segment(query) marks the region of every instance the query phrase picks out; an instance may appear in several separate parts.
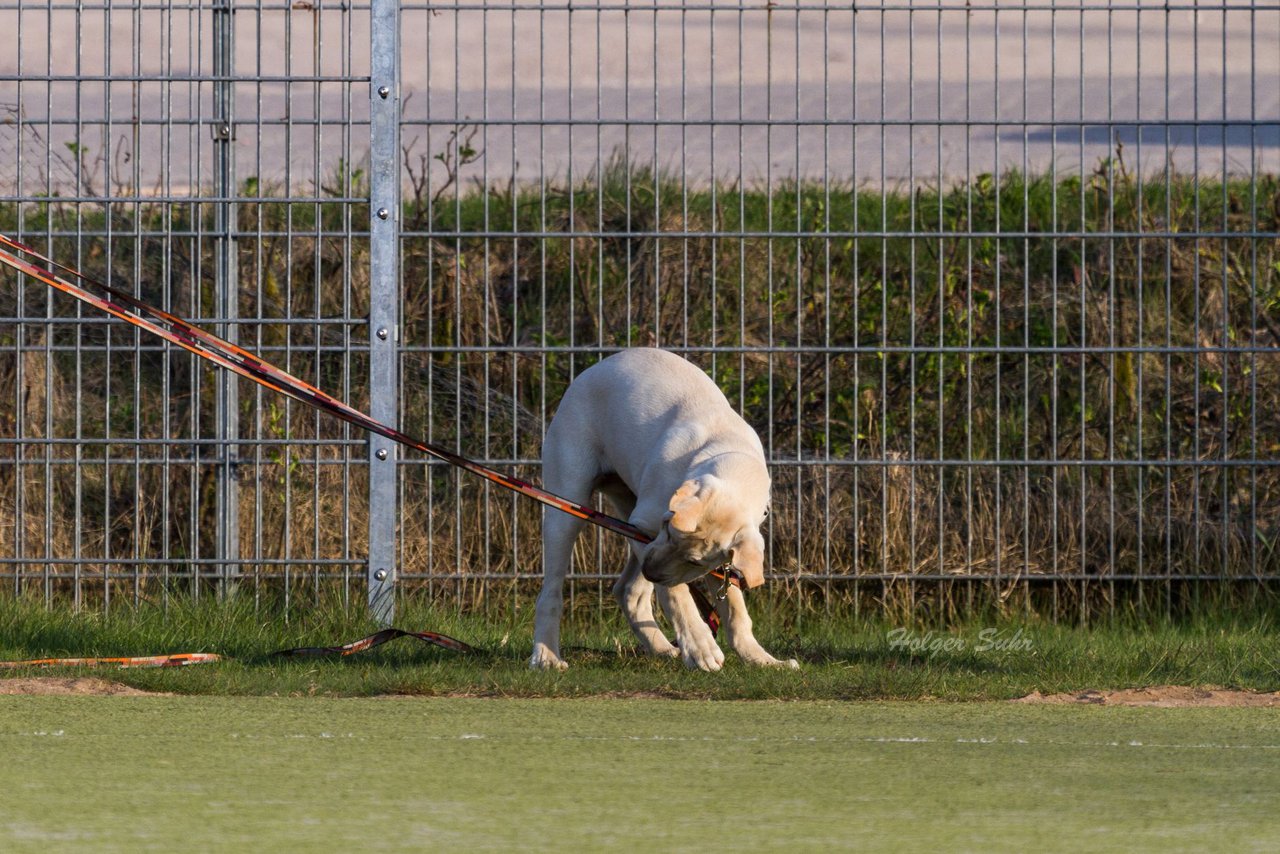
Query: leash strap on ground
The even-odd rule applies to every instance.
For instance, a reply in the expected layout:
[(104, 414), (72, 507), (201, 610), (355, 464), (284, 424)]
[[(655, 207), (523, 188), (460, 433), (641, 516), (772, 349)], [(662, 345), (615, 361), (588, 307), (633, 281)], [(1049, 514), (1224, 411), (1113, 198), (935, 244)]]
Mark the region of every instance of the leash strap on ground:
[(122, 669), (131, 668), (175, 667), (229, 660), (221, 655), (210, 653), (184, 653), (182, 654), (130, 657), (51, 658), (11, 661), (0, 661), (0, 669), (64, 667), (90, 667), (114, 665)]
[[(0, 661), (0, 669), (114, 666), (126, 668), (176, 667), (233, 660), (228, 657), (213, 653), (183, 653), (167, 655), (128, 657), (50, 658), (15, 661)], [(434, 632), (413, 632), (392, 627), (382, 630), (353, 642), (337, 646), (293, 648), (274, 652), (268, 657), (302, 657), (347, 656), (366, 651), (400, 637), (409, 637), (456, 652), (471, 653), (476, 651), (473, 647), (452, 637)]]
[(305, 657), (335, 655), (347, 656), (368, 650), (400, 637), (409, 637), (453, 651), (463, 653), (476, 652), (473, 647), (449, 636), (434, 632), (413, 632), (392, 627), (384, 629), (354, 642), (338, 646), (316, 647), (305, 647), (283, 650), (272, 653), (272, 657)]

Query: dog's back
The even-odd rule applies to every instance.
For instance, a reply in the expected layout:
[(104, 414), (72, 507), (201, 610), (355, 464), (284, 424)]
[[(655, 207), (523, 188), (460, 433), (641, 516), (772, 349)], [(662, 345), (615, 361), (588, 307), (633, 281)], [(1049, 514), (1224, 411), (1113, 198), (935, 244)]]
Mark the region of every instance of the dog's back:
[[(571, 472), (580, 477), (585, 466), (592, 466), (594, 475), (615, 473), (636, 492), (642, 488), (647, 463), (659, 459), (667, 463), (707, 450), (708, 443), (730, 446), (726, 449), (754, 451), (763, 462), (763, 451), (758, 436), (734, 410), (716, 384), (701, 369), (675, 354), (652, 348), (635, 348), (618, 353), (585, 370), (570, 385), (548, 430), (544, 456), (544, 478), (549, 486)], [(624, 445), (617, 441), (620, 433), (628, 438)], [(559, 441), (572, 435), (573, 442)]]

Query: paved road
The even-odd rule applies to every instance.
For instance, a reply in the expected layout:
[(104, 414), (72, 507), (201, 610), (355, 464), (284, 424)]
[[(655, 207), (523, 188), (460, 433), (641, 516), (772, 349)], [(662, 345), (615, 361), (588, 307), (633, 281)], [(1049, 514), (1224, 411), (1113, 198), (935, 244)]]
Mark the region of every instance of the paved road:
[[(1130, 166), (1217, 172), (1280, 171), (1280, 11), (1232, 4), (1228, 12), (1107, 11), (1103, 5), (1081, 11), (962, 11), (948, 0), (945, 11), (888, 12), (727, 6), (718, 0), (688, 12), (669, 5), (624, 9), (612, 0), (575, 11), (490, 6), (471, 1), (445, 9), (403, 11), (403, 139), (442, 175), (431, 156), (446, 149), (454, 123), (471, 124), (477, 159), (463, 170), (464, 179), (488, 182), (586, 176), (614, 156), (655, 163), (700, 182), (713, 175), (752, 183), (802, 177), (873, 183), (944, 180), (1017, 166), (1087, 172), (1120, 141)], [(0, 126), (0, 191), (12, 194), (19, 176), (25, 193), (74, 180), (72, 143), (87, 148), (85, 177), (96, 190), (117, 179), (162, 192), (210, 184), (213, 143), (207, 124), (213, 120), (212, 84), (186, 81), (213, 70), (210, 12), (156, 11), (77, 12), (68, 7), (0, 11), (0, 100), (10, 121)], [(290, 10), (238, 6), (234, 65), (238, 78), (267, 77), (236, 86), (236, 157), (239, 176), (259, 175), (301, 193), (329, 180), (344, 152), (357, 161), (366, 151), (368, 12), (317, 11), (303, 1)], [(96, 79), (108, 73), (145, 79), (105, 84)], [(46, 81), (79, 72), (90, 82)], [(18, 131), (17, 115), (35, 123)]]

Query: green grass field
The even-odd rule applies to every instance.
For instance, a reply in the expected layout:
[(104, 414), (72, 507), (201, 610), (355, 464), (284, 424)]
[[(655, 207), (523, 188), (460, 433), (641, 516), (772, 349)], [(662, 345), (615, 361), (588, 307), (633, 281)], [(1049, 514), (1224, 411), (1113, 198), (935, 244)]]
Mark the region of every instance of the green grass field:
[(836, 612), (821, 620), (760, 595), (752, 598), (758, 637), (772, 653), (801, 660), (801, 671), (747, 669), (730, 653), (725, 670), (717, 674), (689, 673), (676, 661), (640, 657), (616, 607), (576, 614), (564, 627), (565, 653), (572, 667), (565, 673), (530, 672), (526, 662), (533, 641), (530, 609), (487, 615), (406, 605), (395, 620), (402, 629), (443, 631), (479, 647), (478, 655), (461, 655), (403, 639), (350, 659), (271, 659), (274, 649), (352, 641), (376, 628), (362, 614), (320, 607), (289, 623), (251, 603), (174, 602), (169, 609), (117, 607), (107, 616), (0, 600), (0, 661), (58, 656), (124, 656), (184, 652), (216, 652), (235, 660), (189, 668), (91, 672), (147, 690), (210, 695), (475, 695), (505, 697), (580, 697), (634, 694), (685, 699), (745, 700), (1006, 699), (1028, 694), (1159, 685), (1217, 686), (1269, 692), (1280, 690), (1280, 638), (1273, 609), (1265, 606), (1185, 619), (1118, 620), (1087, 626), (1056, 625), (1041, 619), (992, 616), (948, 624), (902, 624)]
[[(1266, 708), (1168, 709), (1015, 705), (997, 701), (1030, 693), (1174, 684), (1280, 690), (1280, 636), (1269, 608), (1179, 620), (1122, 620), (1086, 627), (1004, 619), (906, 627), (838, 614), (820, 622), (760, 598), (757, 624), (766, 646), (804, 661), (801, 671), (749, 670), (732, 658), (721, 674), (689, 673), (676, 661), (637, 657), (616, 613), (578, 614), (565, 625), (569, 672), (531, 673), (526, 665), (531, 633), (527, 612), (500, 618), (407, 607), (396, 622), (407, 628), (444, 630), (483, 648), (469, 657), (402, 640), (352, 659), (270, 659), (274, 648), (352, 640), (372, 627), (361, 616), (330, 607), (287, 623), (247, 603), (174, 603), (169, 610), (117, 608), (107, 615), (0, 602), (0, 659), (203, 651), (235, 656), (220, 664), (164, 670), (0, 670), (0, 677), (95, 676), (174, 696), (0, 696), (0, 850), (443, 850), (832, 849), (1015, 851), (1044, 850), (1276, 850), (1280, 840), (1274, 793), (1280, 785), (1280, 716)], [(982, 650), (983, 630), (1022, 643)], [(905, 635), (917, 639), (915, 650), (892, 643)]]
[(660, 700), (495, 700), (424, 698), (0, 697), (0, 786), (0, 847), (7, 851), (86, 850), (453, 850), (530, 848), (548, 850), (817, 850), (865, 848), (897, 851), (1172, 850), (1274, 851), (1280, 844), (1280, 820), (1275, 810), (1280, 721), (1272, 710), (1129, 709), (925, 703), (699, 702)]

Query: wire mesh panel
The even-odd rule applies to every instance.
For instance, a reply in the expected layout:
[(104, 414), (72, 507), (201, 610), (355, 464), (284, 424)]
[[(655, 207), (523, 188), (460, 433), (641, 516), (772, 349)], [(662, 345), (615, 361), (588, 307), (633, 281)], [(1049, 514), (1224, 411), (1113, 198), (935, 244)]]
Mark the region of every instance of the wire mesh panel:
[[(635, 3), (403, 2), (392, 12), (399, 39), (378, 40), (371, 6), (307, 3), (28, 5), (0, 0), (0, 174), (4, 230), (216, 329), (363, 409), (391, 389), (405, 431), (538, 482), (541, 437), (568, 382), (606, 354), (634, 345), (670, 348), (705, 368), (763, 438), (773, 474), (772, 579), (804, 606), (869, 591), (882, 600), (968, 607), (976, 595), (1072, 613), (1132, 596), (1169, 605), (1197, 583), (1257, 589), (1279, 576), (1280, 378), (1280, 5), (1235, 3)], [(401, 593), (518, 606), (540, 569), (540, 508), (430, 460), (399, 454), (394, 506), (370, 505), (365, 438), (259, 389), (244, 387), (22, 282), (5, 290), (3, 395), (14, 403), (4, 434), (2, 572), (14, 590), (143, 597), (155, 589), (360, 592), (372, 530), (392, 531)], [(592, 608), (622, 563), (624, 543), (594, 531), (580, 543), (571, 587)], [(399, 256), (391, 263), (370, 239), (370, 174), (393, 166), (399, 197), (384, 220)], [(370, 313), (392, 318), (397, 380), (371, 387)], [(377, 97), (382, 85), (399, 115), (398, 140), (381, 131)], [(369, 289), (387, 270), (399, 276), (400, 301), (387, 307)]]
[[(1277, 171), (1280, 161), (1280, 12), (1275, 5), (1059, 4), (516, 4), (475, 2), (403, 5), (403, 418), (413, 429), (482, 459), (536, 478), (540, 438), (563, 388), (583, 369), (616, 349), (649, 344), (676, 350), (706, 369), (764, 439), (773, 470), (772, 570), (805, 601), (868, 583), (912, 601), (923, 585), (951, 604), (971, 603), (975, 588), (1060, 609), (1116, 601), (1117, 586), (1171, 601), (1183, 581), (1276, 578), (1276, 411)], [(483, 598), (540, 569), (538, 510), (426, 461), (407, 460), (401, 483), (402, 563), (410, 582)], [(576, 579), (590, 604), (623, 563), (623, 544), (595, 533), (578, 549)]]
[[(361, 159), (368, 148), (367, 66), (368, 12), (348, 5), (108, 2), (0, 5), (0, 100), (6, 115), (0, 138), (3, 231), (60, 260), (198, 323), (355, 402), (367, 397), (367, 267), (367, 193)], [(160, 602), (176, 591), (191, 596), (232, 587), (277, 598), (336, 576), (363, 597), (364, 438), (299, 405), (232, 378), (29, 281), (7, 277), (3, 291), (4, 398), (10, 401), (3, 431), (1, 571), (12, 593), (38, 592), (108, 605), (114, 596)]]

